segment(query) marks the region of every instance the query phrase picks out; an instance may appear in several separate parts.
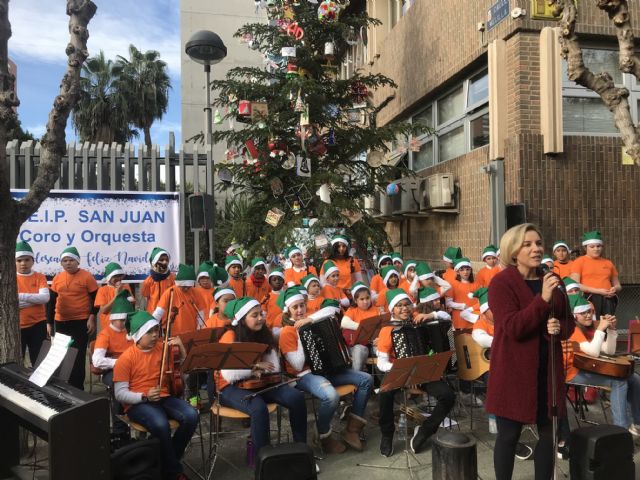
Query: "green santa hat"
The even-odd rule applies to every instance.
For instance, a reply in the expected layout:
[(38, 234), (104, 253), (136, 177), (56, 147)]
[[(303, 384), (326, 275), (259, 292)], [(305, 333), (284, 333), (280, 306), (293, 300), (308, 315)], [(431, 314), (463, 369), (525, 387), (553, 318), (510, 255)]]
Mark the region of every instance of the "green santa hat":
[(334, 316), (340, 312), (341, 308), (340, 309), (340, 304), (337, 300), (333, 299), (325, 299), (321, 304), (321, 310), (325, 310), (325, 308), (327, 312), (331, 312)]
[(79, 264), (80, 260), (80, 256), (78, 251), (76, 247), (71, 246), (64, 249), (60, 256), (60, 261), (65, 258), (69, 257), (75, 259)]
[(553, 264), (554, 262), (552, 258), (547, 255), (546, 255), (542, 257), (541, 263), (549, 263), (549, 262)]
[(454, 263), (455, 259), (461, 258), (462, 256), (462, 252), (460, 247), (456, 247), (450, 246), (445, 251), (442, 258), (445, 262), (452, 263)]
[(404, 262), (403, 268), (403, 272), (405, 276), (407, 275), (407, 271), (412, 267), (414, 268), (414, 270), (417, 265), (417, 261), (415, 260), (407, 260), (405, 264)]
[(569, 303), (574, 314), (580, 313), (584, 313), (591, 310), (591, 305), (589, 302), (581, 293), (576, 294), (568, 295), (569, 299)]
[(229, 268), (233, 265), (239, 265), (243, 269), (243, 265), (242, 261), (238, 255), (227, 255), (225, 259), (225, 269), (228, 273)]
[(133, 339), (137, 343), (142, 337), (146, 333), (151, 329), (160, 324), (151, 314), (143, 310), (141, 311), (137, 311), (128, 314), (125, 323), (125, 327), (129, 338)]
[(202, 277), (206, 277), (211, 278), (211, 271), (214, 267), (214, 263), (211, 261), (204, 261), (199, 265), (198, 269), (197, 280), (198, 280)]
[(477, 298), (480, 304), (480, 312), (485, 313), (489, 308), (488, 298), (489, 290), (485, 287), (481, 287), (473, 292), (468, 294), (469, 298)]
[(235, 298), (237, 298), (235, 291), (231, 288), (227, 286), (219, 286), (221, 287), (216, 287), (213, 292), (213, 297), (216, 302), (223, 296), (226, 295), (233, 295), (235, 300)]
[(222, 286), (227, 284), (229, 277), (227, 271), (218, 265), (214, 264), (209, 273), (211, 281), (214, 286)]
[(384, 285), (386, 286), (390, 278), (394, 275), (398, 277), (399, 279), (399, 275), (397, 271), (394, 266), (390, 265), (383, 267), (380, 274), (383, 280)]
[(603, 244), (603, 242), (601, 234), (599, 231), (591, 231), (583, 234), (582, 241), (582, 245), (585, 246), (592, 244)]
[(256, 257), (252, 259), (251, 264), (252, 270), (259, 266), (263, 266), (266, 270), (266, 262), (264, 258), (258, 257)]
[(574, 289), (576, 289), (580, 290), (580, 284), (577, 282), (572, 278), (568, 276), (562, 279), (562, 280), (564, 284), (566, 292), (567, 291)]
[(112, 263), (107, 264), (105, 268), (104, 277), (104, 281), (107, 282), (114, 276), (119, 275), (125, 275), (123, 268), (119, 264), (115, 262), (110, 262)]
[(390, 254), (393, 263), (398, 262), (401, 264), (404, 264), (404, 262), (400, 253), (398, 252), (392, 252), (391, 255)]
[(326, 260), (322, 267), (322, 273), (324, 274), (325, 278), (329, 277), (332, 273), (340, 271), (333, 261), (329, 260)]
[(190, 265), (179, 264), (178, 271), (175, 278), (175, 285), (182, 287), (191, 287), (195, 286), (196, 280), (196, 276), (194, 267)]
[(425, 262), (418, 262), (415, 268), (416, 268), (416, 275), (419, 280), (426, 280), (434, 277), (434, 274), (427, 263)]
[(268, 276), (269, 278), (273, 276), (277, 276), (282, 278), (284, 279), (285, 278), (284, 273), (284, 271), (282, 267), (275, 267), (269, 272)]
[(430, 287), (421, 287), (418, 291), (418, 297), (420, 303), (425, 303), (438, 300), (441, 298), (440, 294), (434, 289)]
[(492, 256), (497, 257), (497, 247), (491, 244), (487, 246), (486, 246), (483, 250), (481, 258), (483, 260), (488, 256)]
[(135, 309), (130, 301), (129, 292), (123, 288), (116, 296), (112, 304), (111, 310), (109, 314), (109, 320), (126, 320), (128, 314), (135, 313)]
[(309, 284), (313, 281), (320, 283), (319, 278), (312, 274), (309, 274), (301, 278), (300, 283), (301, 281), (301, 286), (308, 290), (309, 286)]
[(454, 270), (457, 271), (463, 267), (472, 267), (471, 261), (467, 258), (466, 257), (462, 257), (460, 258), (456, 258), (453, 263), (454, 263)]
[(16, 259), (22, 256), (29, 256), (33, 258), (34, 258), (34, 255), (33, 250), (29, 243), (25, 241), (21, 241), (16, 243), (15, 257)]
[(382, 254), (377, 260), (377, 267), (378, 269), (382, 268), (380, 266), (383, 261), (388, 260), (392, 260), (392, 259), (391, 255), (387, 254)]
[(337, 234), (332, 237), (330, 242), (332, 246), (338, 243), (342, 243), (347, 246), (348, 249), (350, 245), (350, 241), (349, 239), (346, 235), (342, 234)]
[(562, 240), (555, 241), (552, 247), (552, 252), (554, 252), (557, 248), (562, 247), (566, 248), (568, 252), (569, 251), (570, 253), (571, 249), (569, 247), (568, 243)]
[(370, 292), (370, 291), (369, 287), (362, 282), (360, 281), (356, 281), (351, 287), (351, 293), (354, 298), (355, 296), (357, 291), (362, 290), (366, 290)]
[(232, 253), (233, 252), (239, 250), (242, 246), (242, 245), (234, 241), (226, 250), (225, 252), (227, 255), (231, 255)]
[(245, 296), (228, 302), (223, 312), (225, 316), (231, 320), (231, 326), (237, 326), (241, 319), (247, 315), (252, 308), (261, 305), (258, 301), (251, 297), (247, 297)]
[(386, 298), (388, 305), (388, 309), (391, 313), (396, 304), (405, 299), (411, 301), (410, 297), (406, 293), (403, 289), (398, 288), (389, 290), (386, 292)]
[(282, 294), (280, 294), (276, 302), (276, 304), (283, 312), (287, 312), (289, 306), (299, 301), (305, 301), (304, 296), (301, 290), (301, 286), (288, 287)]
[(298, 254), (298, 253), (302, 255), (302, 250), (298, 247), (294, 245), (288, 247), (284, 250), (284, 254), (287, 259), (291, 259), (291, 258), (294, 254)]
[(150, 263), (152, 266), (156, 264), (159, 260), (162, 255), (167, 255), (168, 259), (170, 260), (170, 256), (168, 252), (162, 248), (158, 247), (154, 247), (151, 252), (150, 257)]

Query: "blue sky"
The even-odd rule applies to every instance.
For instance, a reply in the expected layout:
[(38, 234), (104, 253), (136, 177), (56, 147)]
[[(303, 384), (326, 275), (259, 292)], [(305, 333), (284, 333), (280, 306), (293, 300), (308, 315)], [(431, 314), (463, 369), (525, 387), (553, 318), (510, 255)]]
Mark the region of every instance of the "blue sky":
[[(59, 84), (66, 67), (66, 56), (64, 51), (69, 39), (65, 0), (15, 0), (9, 3), (9, 13), (13, 34), (9, 41), (9, 56), (18, 66), (18, 96), (21, 102), (18, 112), (23, 126), (37, 136), (42, 136), (52, 103), (59, 90)], [(133, 43), (139, 50), (157, 50), (168, 66), (172, 83), (168, 111), (160, 122), (155, 122), (152, 131), (153, 142), (163, 146), (168, 142), (168, 131), (176, 133), (176, 144), (181, 142), (180, 67), (180, 31), (179, 0), (94, 0), (99, 9), (89, 25), (90, 37), (87, 44), (91, 56), (103, 49), (108, 58), (115, 59), (116, 55), (128, 56), (128, 46)], [(67, 144), (76, 138), (70, 120), (67, 129)], [(140, 138), (132, 141), (136, 145), (144, 139)]]

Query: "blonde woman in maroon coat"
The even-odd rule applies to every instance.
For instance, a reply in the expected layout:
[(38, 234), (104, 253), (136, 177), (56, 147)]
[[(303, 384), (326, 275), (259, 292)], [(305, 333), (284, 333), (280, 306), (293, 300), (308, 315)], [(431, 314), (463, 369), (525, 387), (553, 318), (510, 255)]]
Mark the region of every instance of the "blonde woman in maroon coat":
[(489, 287), (489, 306), (493, 313), (495, 325), (495, 334), (492, 344), (490, 375), (486, 404), (486, 411), (496, 416), (498, 431), (494, 453), (494, 467), (497, 480), (510, 480), (513, 472), (515, 450), (523, 424), (537, 424), (540, 438), (534, 451), (535, 480), (552, 479), (554, 458), (552, 431), (551, 371), (549, 359), (551, 334), (555, 336), (554, 348), (555, 356), (558, 416), (566, 416), (561, 344), (559, 340), (569, 338), (574, 328), (574, 322), (569, 320), (565, 293), (558, 287), (561, 281), (559, 277), (551, 273), (541, 276), (539, 270), (543, 254), (542, 235), (534, 224), (522, 224), (508, 230), (501, 239), (500, 249), (502, 262), (508, 266), (494, 277)]

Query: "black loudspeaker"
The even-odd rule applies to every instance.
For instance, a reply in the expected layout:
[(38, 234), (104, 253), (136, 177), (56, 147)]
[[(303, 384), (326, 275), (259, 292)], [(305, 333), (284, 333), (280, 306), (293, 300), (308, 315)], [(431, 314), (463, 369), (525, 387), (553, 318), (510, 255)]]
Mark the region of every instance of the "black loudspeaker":
[(111, 464), (112, 480), (160, 480), (162, 476), (161, 450), (159, 439), (149, 439), (134, 442), (115, 451), (111, 456)]
[(211, 195), (200, 193), (194, 193), (188, 197), (188, 208), (190, 227), (192, 231), (198, 231), (205, 230), (212, 227), (212, 218), (214, 206), (213, 198)]
[(309, 445), (302, 443), (290, 443), (273, 446), (265, 446), (259, 451), (256, 465), (255, 480), (282, 480), (286, 478), (298, 480), (316, 480), (317, 476), (313, 451)]
[(515, 204), (506, 204), (506, 228), (508, 229), (513, 227), (527, 222), (526, 213), (526, 208), (525, 204), (521, 203)]
[(577, 429), (571, 432), (570, 443), (571, 454), (570, 461), (571, 480), (635, 480), (635, 466), (633, 462), (634, 445), (631, 433), (627, 430), (621, 427), (613, 425), (596, 425)]

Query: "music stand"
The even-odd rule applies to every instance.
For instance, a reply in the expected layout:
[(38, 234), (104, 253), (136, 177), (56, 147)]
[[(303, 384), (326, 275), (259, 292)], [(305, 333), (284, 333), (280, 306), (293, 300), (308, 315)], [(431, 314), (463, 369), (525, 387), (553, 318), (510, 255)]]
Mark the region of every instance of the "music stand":
[(368, 318), (361, 321), (358, 328), (355, 333), (356, 337), (354, 341), (354, 344), (366, 345), (379, 335), (380, 330), (390, 322), (391, 315), (388, 313)]
[[(382, 393), (402, 388), (404, 411), (408, 412), (407, 401), (407, 390), (412, 386), (440, 380), (452, 355), (451, 351), (430, 355), (425, 355), (396, 359), (391, 369), (386, 375), (380, 388)], [(405, 470), (409, 472), (409, 478), (414, 478), (413, 472), (428, 466), (427, 464), (422, 464), (410, 449), (409, 445), (408, 422), (404, 425), (405, 441), (404, 457), (406, 461), (406, 466), (395, 466), (401, 455), (389, 465), (357, 464), (357, 466), (395, 470)], [(417, 465), (412, 465), (412, 458)]]
[(187, 352), (188, 352), (195, 346), (212, 343), (216, 342), (221, 336), (224, 330), (223, 328), (203, 328), (195, 331), (187, 332), (177, 335), (181, 340)]
[[(74, 347), (69, 347), (59, 367), (55, 371), (51, 377), (68, 384), (71, 373), (78, 353), (78, 349)], [(38, 356), (35, 363), (32, 367), (34, 372), (40, 364), (46, 357), (51, 347), (51, 340), (43, 340)]]

